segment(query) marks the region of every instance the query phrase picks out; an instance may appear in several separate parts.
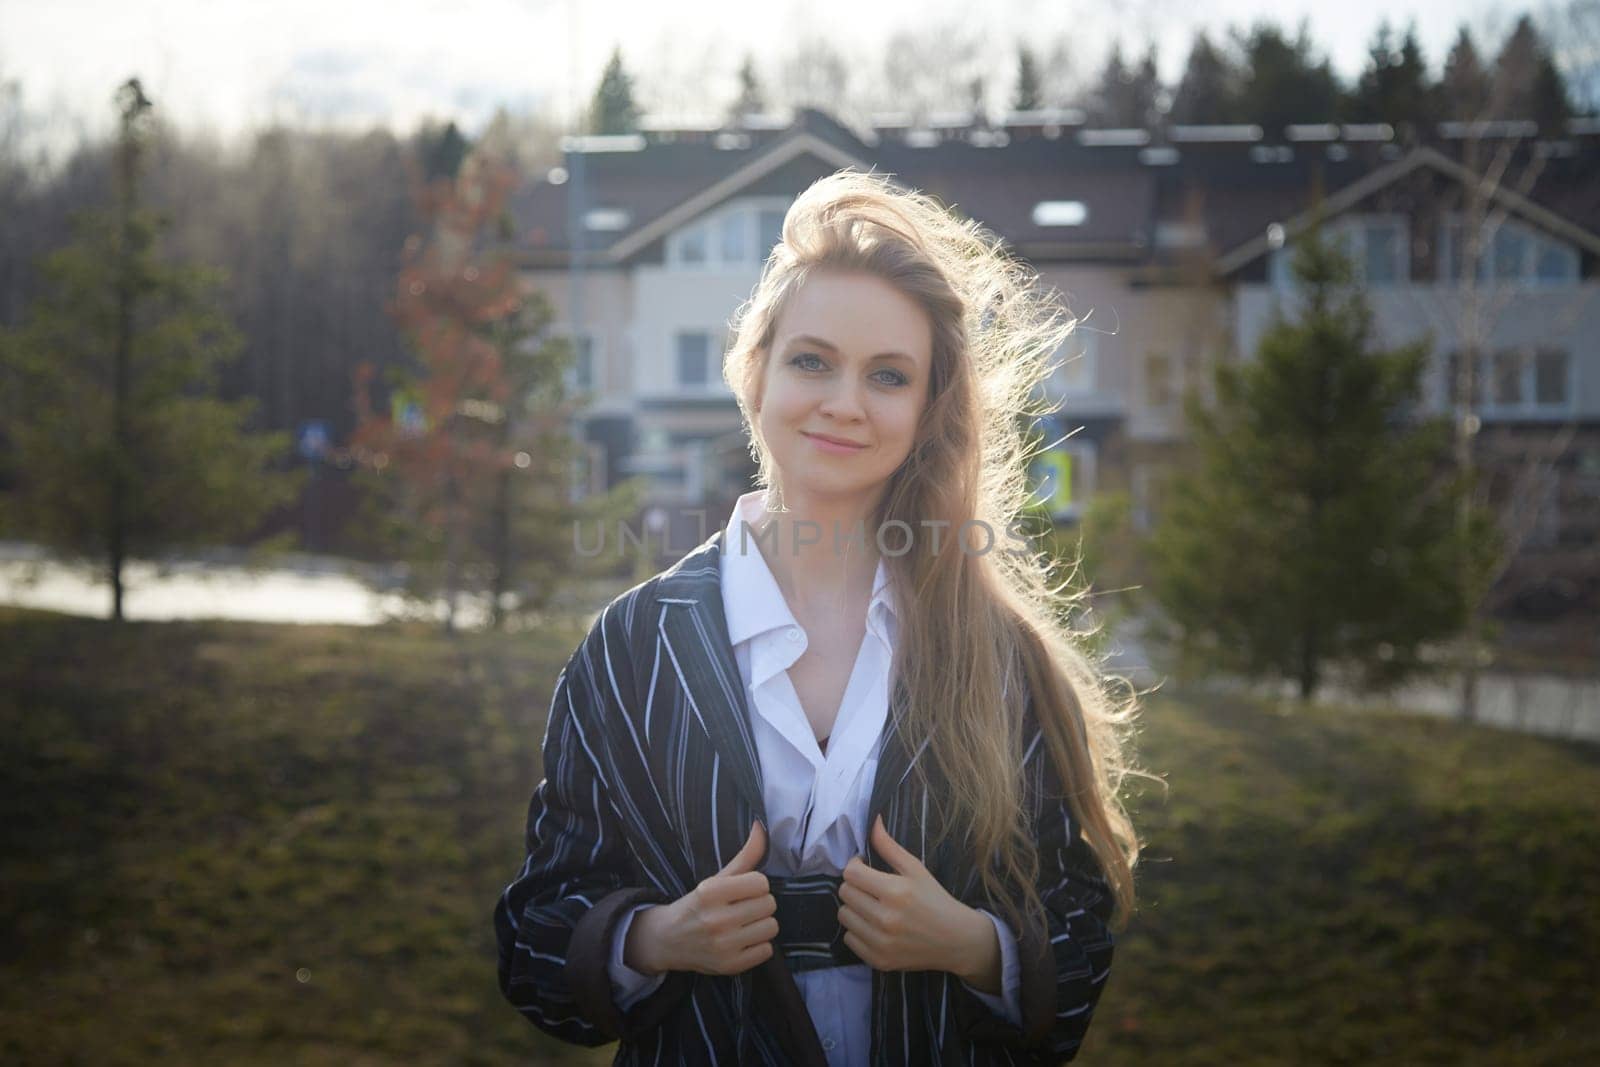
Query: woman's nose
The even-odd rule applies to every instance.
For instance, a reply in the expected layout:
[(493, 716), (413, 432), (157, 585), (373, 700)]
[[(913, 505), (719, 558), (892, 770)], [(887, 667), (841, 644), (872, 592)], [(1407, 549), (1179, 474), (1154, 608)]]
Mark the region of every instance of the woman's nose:
[(863, 413), (863, 407), (859, 393), (860, 386), (856, 383), (844, 381), (828, 391), (821, 404), (821, 410), (826, 414), (842, 419), (859, 418)]

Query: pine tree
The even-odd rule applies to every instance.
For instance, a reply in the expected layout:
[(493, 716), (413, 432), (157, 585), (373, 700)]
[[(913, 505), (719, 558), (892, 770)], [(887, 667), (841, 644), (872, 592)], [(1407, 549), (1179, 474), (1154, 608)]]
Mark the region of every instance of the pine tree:
[(1307, 28), (1303, 24), (1296, 39), (1287, 38), (1279, 27), (1263, 21), (1237, 40), (1244, 75), (1240, 93), (1240, 120), (1261, 125), (1274, 138), (1289, 124), (1335, 121), (1340, 99), (1340, 84), (1327, 59), (1316, 60)]
[(1031, 49), (1026, 45), (1019, 45), (1018, 52), (1017, 78), (1013, 101), (1013, 109), (1020, 111), (1031, 111), (1042, 107), (1042, 85), (1037, 61)]
[(1438, 100), (1436, 112), (1446, 118), (1462, 121), (1477, 121), (1488, 117), (1492, 82), (1468, 29), (1462, 26), (1454, 43), (1446, 58), (1441, 78), (1437, 88)]
[(1496, 58), (1493, 80), (1492, 105), (1495, 117), (1509, 119), (1532, 119), (1545, 131), (1559, 133), (1572, 110), (1565, 82), (1548, 48), (1529, 15), (1522, 15)]
[(1092, 121), (1101, 126), (1139, 128), (1156, 121), (1161, 90), (1154, 47), (1150, 48), (1142, 60), (1135, 66), (1128, 66), (1122, 58), (1120, 44), (1115, 44), (1102, 71), (1099, 85), (1094, 92), (1090, 112)]
[(761, 114), (766, 110), (765, 94), (758, 77), (753, 56), (747, 54), (738, 72), (739, 94), (729, 110), (729, 122), (735, 125), (745, 114)]
[[(250, 535), (272, 510), (293, 500), (304, 476), (273, 469), (288, 454), (288, 433), (246, 433), (254, 401), (224, 402), (214, 395), (218, 366), (238, 354), (239, 336), (220, 308), (220, 274), (164, 261), (158, 244), (169, 223), (140, 206), (151, 104), (136, 77), (118, 89), (120, 124), (116, 152), (116, 209), (80, 213), (75, 219), (75, 241), (51, 254), (42, 265), (48, 286), (19, 329), (0, 338), (0, 380), (12, 394), (7, 460), (13, 490), (0, 505), (0, 526), (8, 535), (35, 541), (73, 560), (104, 566), (112, 592), (111, 619), (124, 619), (124, 567), (131, 558), (217, 545)], [(281, 549), (290, 535), (280, 535), (257, 550)]]
[(1215, 374), (1217, 405), (1209, 410), (1192, 397), (1186, 405), (1196, 460), (1170, 481), (1170, 497), (1151, 540), (1152, 590), (1166, 620), (1156, 633), (1172, 642), (1188, 665), (1295, 680), (1303, 700), (1312, 698), (1333, 665), (1349, 666), (1358, 684), (1385, 688), (1424, 668), (1423, 645), (1456, 633), (1462, 618), (1457, 570), (1462, 551), (1482, 570), (1492, 556), (1492, 525), (1480, 512), (1459, 536), (1456, 505), (1464, 488), (1448, 467), (1449, 427), (1441, 420), (1415, 417), (1427, 347), (1419, 344), (1387, 352), (1374, 349), (1371, 315), (1353, 280), (1353, 265), (1329, 243), (1310, 233), (1301, 239), (1294, 263), (1298, 315), (1281, 318), (1263, 335), (1254, 361), (1219, 365)]
[(1174, 94), (1170, 117), (1172, 122), (1180, 124), (1226, 124), (1236, 121), (1240, 75), (1222, 52), (1215, 48), (1203, 30), (1196, 34), (1184, 72)]
[(1413, 26), (1408, 28), (1404, 37), (1397, 45), (1388, 21), (1383, 20), (1369, 49), (1368, 61), (1346, 103), (1347, 116), (1357, 122), (1388, 122), (1402, 129), (1406, 138), (1415, 138), (1418, 128), (1430, 120), (1432, 91), (1428, 83), (1426, 64)]
[(633, 133), (638, 131), (639, 109), (635, 101), (633, 81), (623, 64), (620, 48), (616, 48), (607, 64), (591, 105), (590, 132), (603, 135)]

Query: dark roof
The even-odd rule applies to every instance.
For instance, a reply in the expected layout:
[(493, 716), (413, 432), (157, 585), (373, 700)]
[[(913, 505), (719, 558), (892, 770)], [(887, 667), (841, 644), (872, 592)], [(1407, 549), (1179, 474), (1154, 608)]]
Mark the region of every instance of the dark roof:
[[(861, 135), (817, 110), (803, 108), (788, 127), (653, 131), (637, 137), (633, 151), (567, 151), (564, 182), (554, 185), (547, 174), (529, 182), (513, 200), (514, 217), (529, 264), (559, 265), (569, 257), (568, 220), (580, 166), (587, 208), (618, 208), (629, 214), (623, 229), (590, 233), (591, 248), (602, 254), (668, 212), (771, 154), (799, 144), (827, 146), (821, 153), (766, 176), (761, 190), (797, 194), (814, 178), (833, 169), (833, 153), (890, 174), (978, 220), (1031, 261), (1131, 261), (1158, 265), (1178, 253), (1170, 241), (1156, 239), (1175, 224), (1200, 223), (1207, 253), (1219, 257), (1261, 237), (1267, 226), (1306, 212), (1319, 196), (1330, 196), (1406, 158), (1417, 146), (1395, 143), (1385, 127), (1290, 129), (1281, 137), (1265, 138), (1254, 128), (1174, 128), (1152, 131), (1092, 131), (1067, 123), (1024, 121), (998, 127), (970, 126), (916, 131), (882, 126)], [(1481, 155), (1508, 148), (1514, 157), (1507, 178), (1535, 176), (1526, 197), (1588, 233), (1600, 232), (1600, 123), (1579, 119), (1559, 138), (1516, 137), (1478, 142)], [(1082, 225), (1041, 227), (1034, 222), (1034, 205), (1046, 200), (1077, 200), (1088, 208)], [(1467, 142), (1443, 128), (1427, 145), (1448, 159), (1463, 160)], [(659, 257), (660, 242), (635, 243), (634, 256)], [(730, 197), (755, 190), (732, 186)]]

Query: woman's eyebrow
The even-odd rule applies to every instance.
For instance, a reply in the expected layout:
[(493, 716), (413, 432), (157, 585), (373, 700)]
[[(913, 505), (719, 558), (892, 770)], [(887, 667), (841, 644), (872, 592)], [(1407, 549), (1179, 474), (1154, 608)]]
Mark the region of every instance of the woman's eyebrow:
[[(838, 351), (837, 347), (824, 339), (811, 335), (797, 335), (789, 340), (785, 347), (791, 347), (797, 344), (808, 344), (834, 352)], [(908, 362), (914, 362), (911, 356), (899, 351), (886, 351), (869, 358), (875, 359), (890, 358), (904, 360)]]

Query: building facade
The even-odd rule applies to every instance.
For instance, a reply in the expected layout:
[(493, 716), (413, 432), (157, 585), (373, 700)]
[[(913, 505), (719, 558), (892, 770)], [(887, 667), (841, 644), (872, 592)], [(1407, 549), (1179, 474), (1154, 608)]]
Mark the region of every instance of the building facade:
[(650, 506), (667, 515), (679, 548), (710, 532), (755, 471), (736, 405), (720, 374), (730, 315), (752, 293), (791, 200), (813, 181), (846, 166), (887, 173), (986, 225), (1060, 293), (1080, 325), (1056, 358), (1047, 441), (1070, 435), (1041, 464), (1058, 521), (1074, 522), (1097, 493), (1128, 491), (1135, 525), (1147, 529), (1159, 512), (1161, 482), (1182, 450), (1184, 393), (1205, 388), (1215, 360), (1248, 359), (1273, 316), (1293, 309), (1289, 262), (1296, 238), (1318, 222), (1350, 251), (1367, 289), (1381, 345), (1428, 339), (1433, 347), (1423, 411), (1467, 419), (1493, 495), (1519, 548), (1514, 586), (1543, 586), (1546, 597), (1600, 604), (1600, 224), (1600, 121), (1576, 120), (1555, 134), (1526, 123), (1443, 124), (1424, 142), (1400, 143), (1389, 126), (1171, 126), (1154, 130), (1088, 129), (1073, 111), (1013, 113), (997, 126), (964, 115), (914, 128), (890, 117), (859, 130), (805, 108), (787, 123), (751, 117), (737, 127), (648, 129), (634, 136), (569, 138), (563, 164), (527, 183), (514, 202), (526, 283), (543, 291), (579, 350), (573, 384), (591, 399), (575, 431), (588, 446), (577, 492), (645, 475)]

